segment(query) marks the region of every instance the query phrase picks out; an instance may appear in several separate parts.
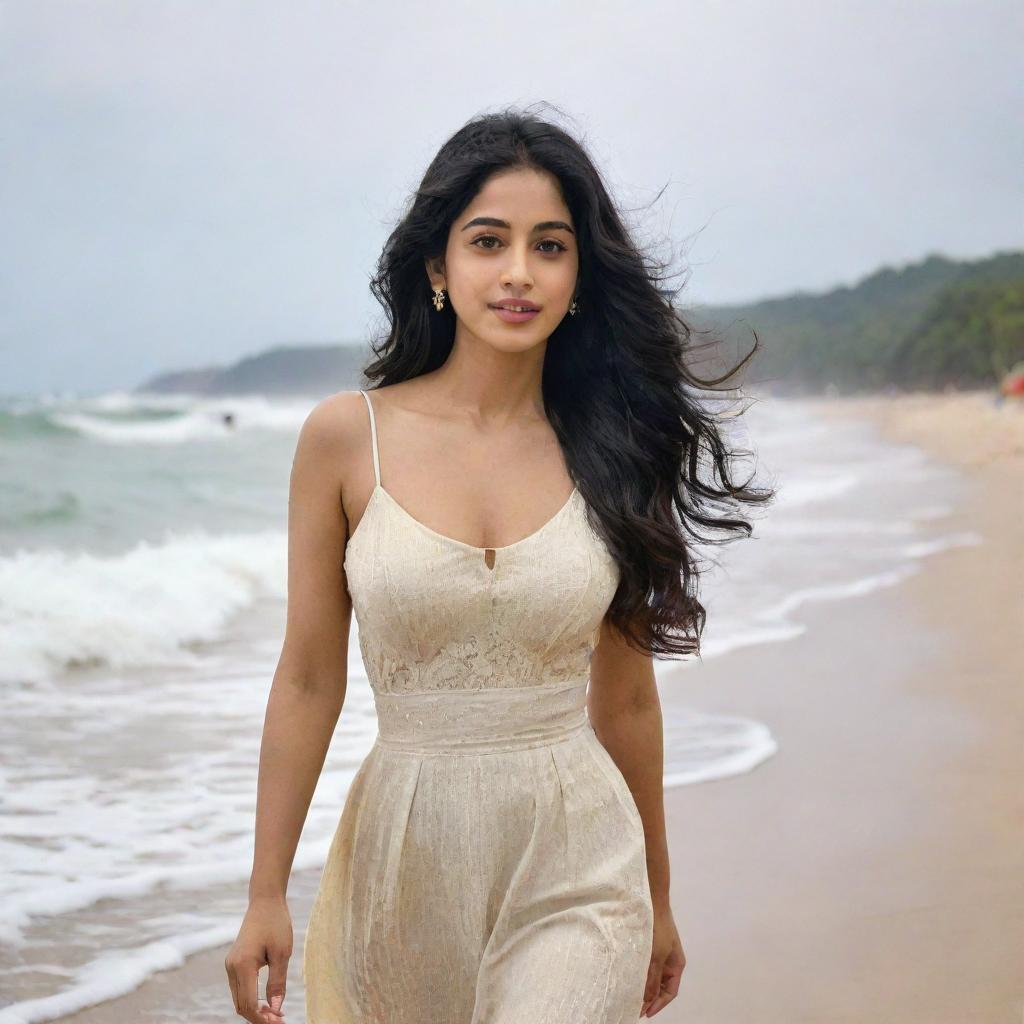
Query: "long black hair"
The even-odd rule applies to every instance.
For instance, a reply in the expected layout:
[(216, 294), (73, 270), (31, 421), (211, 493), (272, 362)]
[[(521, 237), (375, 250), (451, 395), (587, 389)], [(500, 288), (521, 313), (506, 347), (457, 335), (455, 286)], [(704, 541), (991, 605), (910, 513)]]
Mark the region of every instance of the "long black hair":
[(442, 145), (386, 242), (370, 287), (385, 311), (389, 329), (371, 343), (375, 358), (362, 370), (367, 380), (383, 387), (427, 373), (444, 364), (453, 346), (456, 322), (449, 302), (440, 314), (434, 309), (424, 261), (444, 255), (451, 225), (495, 172), (521, 168), (547, 171), (557, 179), (573, 219), (579, 252), (578, 313), (565, 317), (548, 339), (542, 376), (544, 409), (559, 439), (570, 472), (588, 507), (588, 518), (621, 568), (620, 581), (607, 615), (630, 644), (656, 657), (699, 653), (706, 612), (697, 595), (701, 567), (689, 543), (720, 543), (753, 533), (751, 524), (737, 513), (738, 504), (770, 502), (775, 492), (750, 487), (754, 474), (741, 484), (733, 482), (731, 463), (739, 453), (729, 450), (721, 417), (729, 415), (720, 396), (703, 403), (700, 395), (731, 379), (756, 352), (759, 340), (742, 360), (718, 378), (700, 379), (686, 363), (699, 347), (673, 301), (679, 290), (662, 288), (664, 265), (646, 256), (632, 240), (594, 164), (581, 143), (562, 128), (527, 111), (511, 108), (473, 118)]

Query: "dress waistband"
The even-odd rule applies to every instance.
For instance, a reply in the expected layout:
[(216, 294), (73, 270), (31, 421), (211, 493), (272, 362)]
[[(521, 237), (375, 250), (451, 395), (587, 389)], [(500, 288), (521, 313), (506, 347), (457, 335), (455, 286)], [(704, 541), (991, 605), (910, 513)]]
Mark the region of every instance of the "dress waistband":
[(383, 747), (424, 754), (455, 753), (483, 753), (523, 749), (560, 742), (587, 727), (586, 694), (589, 677), (562, 683), (460, 690), (420, 691), (408, 693), (374, 693), (378, 719), (377, 743)]

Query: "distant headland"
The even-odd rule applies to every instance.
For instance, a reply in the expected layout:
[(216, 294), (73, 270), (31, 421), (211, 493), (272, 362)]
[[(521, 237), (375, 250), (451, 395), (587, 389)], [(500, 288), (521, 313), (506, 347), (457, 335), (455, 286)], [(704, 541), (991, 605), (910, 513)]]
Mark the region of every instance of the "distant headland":
[(362, 368), (369, 354), (368, 347), (354, 343), (327, 345), (279, 346), (255, 355), (246, 357), (229, 366), (214, 366), (162, 373), (140, 384), (135, 391), (165, 393), (188, 393), (210, 395), (324, 395), (352, 387), (360, 380)]
[[(974, 261), (959, 261), (936, 255), (898, 269), (883, 267), (855, 284), (815, 294), (802, 292), (734, 306), (680, 306), (680, 312), (689, 325), (723, 342), (714, 358), (728, 367), (752, 347), (751, 329), (756, 330), (762, 349), (741, 374), (741, 383), (781, 394), (868, 393), (876, 391), (995, 387), (1003, 376), (1024, 359), (1024, 252), (1004, 252)], [(372, 353), (366, 344), (353, 343), (312, 346), (279, 346), (228, 365), (165, 372), (142, 383), (136, 391), (197, 393), (211, 395), (324, 395), (362, 385), (362, 369)], [(696, 368), (701, 377), (715, 375), (706, 368)]]

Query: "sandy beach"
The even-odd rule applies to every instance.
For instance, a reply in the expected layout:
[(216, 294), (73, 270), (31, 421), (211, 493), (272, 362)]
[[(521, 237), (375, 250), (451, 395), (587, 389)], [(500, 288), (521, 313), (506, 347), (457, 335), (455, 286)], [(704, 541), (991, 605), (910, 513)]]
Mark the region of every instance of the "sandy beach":
[[(689, 960), (678, 998), (659, 1016), (667, 1023), (898, 1022), (902, 1024), (992, 1024), (1021, 1021), (1024, 1004), (1024, 700), (1019, 644), (1023, 631), (1024, 406), (995, 408), (986, 392), (815, 401), (812, 405), (827, 415), (867, 417), (887, 439), (918, 445), (968, 472), (972, 488), (959, 525), (982, 534), (984, 545), (947, 551), (925, 561), (920, 573), (894, 588), (807, 612), (808, 634), (794, 642), (739, 651), (683, 675), (677, 699), (711, 710), (741, 709), (767, 722), (780, 740), (781, 753), (747, 777), (669, 791), (666, 796), (673, 870), (673, 907)], [(677, 697), (663, 686), (663, 702)]]
[[(1024, 699), (1019, 642), (1024, 632), (1024, 536), (1024, 405), (996, 407), (987, 393), (814, 400), (807, 403), (824, 415), (860, 417), (890, 440), (919, 446), (967, 474), (968, 496), (950, 528), (975, 530), (984, 540), (980, 546), (953, 548), (922, 561), (920, 572), (894, 587), (806, 610), (807, 633), (793, 641), (741, 649), (667, 676), (661, 699), (702, 710), (754, 716), (770, 726), (780, 752), (746, 776), (666, 790), (674, 910), (688, 959), (679, 997), (654, 1018), (669, 1024), (792, 1024), (814, 1022), (929, 1024), (1020, 1024), (1024, 1008), (1024, 755)], [(177, 1020), (234, 1021), (223, 968), (224, 948), (193, 956), (181, 969), (161, 972), (128, 996), (62, 1019), (75, 1024)], [(293, 878), (290, 895), (297, 941), (284, 1008), (289, 1020), (302, 1022), (301, 937), (317, 878), (310, 872)]]

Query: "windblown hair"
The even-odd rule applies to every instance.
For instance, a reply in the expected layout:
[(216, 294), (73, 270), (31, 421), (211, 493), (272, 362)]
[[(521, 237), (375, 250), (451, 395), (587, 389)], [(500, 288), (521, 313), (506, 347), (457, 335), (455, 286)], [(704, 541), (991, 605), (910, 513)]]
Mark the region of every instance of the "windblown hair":
[(680, 289), (663, 289), (664, 265), (643, 254), (633, 240), (585, 148), (565, 130), (528, 112), (510, 109), (473, 118), (441, 147), (385, 245), (369, 287), (384, 308), (389, 328), (385, 336), (371, 341), (374, 357), (362, 373), (375, 386), (387, 386), (431, 371), (444, 364), (453, 346), (456, 322), (450, 302), (440, 314), (434, 309), (424, 260), (444, 256), (451, 225), (494, 173), (519, 168), (547, 171), (557, 179), (574, 222), (579, 253), (578, 313), (565, 317), (548, 339), (542, 378), (544, 408), (562, 447), (568, 469), (587, 504), (591, 525), (606, 543), (622, 574), (607, 615), (631, 645), (655, 657), (698, 654), (707, 612), (697, 597), (701, 566), (690, 543), (722, 543), (753, 532), (751, 524), (739, 514), (739, 504), (770, 502), (775, 492), (750, 487), (754, 474), (741, 484), (732, 480), (734, 458), (751, 452), (729, 450), (720, 417), (729, 416), (720, 397), (702, 403), (700, 395), (733, 378), (759, 347), (755, 331), (752, 351), (722, 376), (702, 380), (686, 363), (699, 346), (673, 302)]

